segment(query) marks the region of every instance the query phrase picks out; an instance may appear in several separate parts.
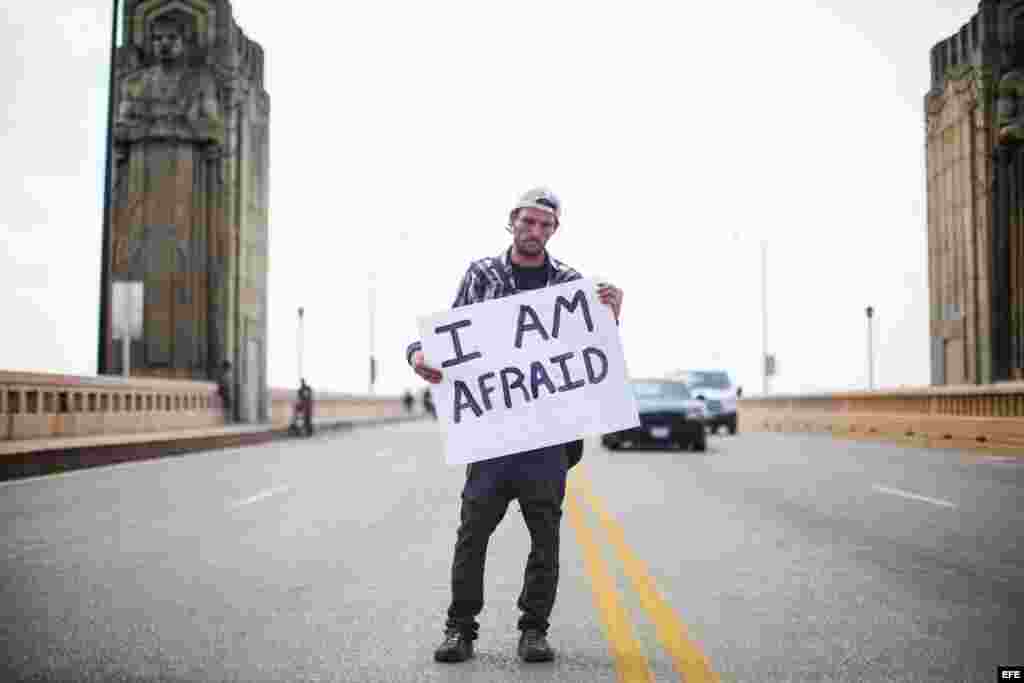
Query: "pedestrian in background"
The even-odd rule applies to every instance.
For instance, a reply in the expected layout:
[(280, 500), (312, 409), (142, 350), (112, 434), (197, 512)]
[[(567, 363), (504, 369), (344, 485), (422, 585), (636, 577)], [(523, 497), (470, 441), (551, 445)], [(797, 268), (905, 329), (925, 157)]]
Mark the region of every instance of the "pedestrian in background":
[(300, 381), (300, 386), (298, 392), (299, 401), (302, 408), (304, 431), (305, 435), (309, 437), (313, 435), (313, 402), (314, 396), (312, 388), (307, 383), (303, 377)]
[(224, 360), (221, 365), (217, 378), (218, 390), (218, 394), (221, 399), (224, 415), (224, 419), (225, 423), (233, 423), (233, 412), (232, 389), (233, 385), (232, 368), (230, 361)]
[(428, 387), (424, 392), (422, 397), (425, 412), (436, 419), (436, 411), (431, 392)]
[[(559, 572), (559, 535), (567, 472), (582, 457), (582, 441), (516, 453), (470, 464), (462, 494), (461, 515), (454, 552), (451, 577), (452, 594), (442, 642), (434, 652), (435, 661), (460, 662), (473, 656), (473, 642), (479, 636), (477, 618), (483, 607), (483, 580), (486, 550), (491, 535), (504, 516), (510, 500), (517, 499), (532, 542), (526, 566), (524, 584), (517, 603), (522, 613), (517, 626), (521, 632), (517, 652), (521, 659), (530, 662), (553, 660), (554, 652), (547, 640), (549, 620), (555, 601)], [(544, 187), (524, 193), (509, 213), (507, 230), (512, 236), (512, 245), (499, 255), (471, 262), (461, 282), (452, 308), (468, 305), (581, 279), (580, 273), (547, 253), (546, 245), (559, 227), (562, 205), (556, 196)], [(441, 383), (442, 373), (426, 364), (420, 341), (407, 348), (406, 359), (420, 377), (433, 384)], [(611, 307), (618, 322), (623, 295), (621, 289), (602, 283), (597, 290), (599, 301)]]

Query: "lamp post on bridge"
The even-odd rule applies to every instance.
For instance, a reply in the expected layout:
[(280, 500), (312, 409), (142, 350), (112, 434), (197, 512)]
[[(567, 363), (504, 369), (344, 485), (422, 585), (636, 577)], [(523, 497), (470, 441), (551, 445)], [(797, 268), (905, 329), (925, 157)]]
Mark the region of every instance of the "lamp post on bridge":
[(767, 308), (767, 278), (766, 274), (767, 266), (767, 247), (766, 242), (763, 238), (760, 240), (761, 254), (761, 279), (762, 301), (762, 356), (763, 392), (766, 396), (770, 391), (770, 377), (774, 372), (774, 362), (769, 361), (767, 338), (768, 331)]
[(874, 311), (873, 306), (867, 306), (865, 310), (867, 318), (867, 324), (868, 342), (867, 346), (868, 352), (868, 370), (869, 390), (873, 391), (874, 387), (873, 352), (873, 337), (872, 322)]
[(119, 12), (119, 0), (112, 0), (112, 19), (109, 64), (108, 91), (108, 104), (106, 128), (106, 150), (101, 238), (101, 267), (100, 300), (98, 340), (97, 375), (106, 374), (110, 372), (109, 345), (112, 329), (111, 318), (112, 297), (111, 284), (111, 250), (112, 246), (111, 225), (111, 198), (113, 142), (114, 94), (115, 83), (118, 16)]
[[(775, 372), (775, 359), (768, 352), (767, 338), (768, 334), (767, 277), (767, 241), (762, 237), (758, 239), (760, 247), (761, 303), (761, 323), (762, 321), (760, 367), (762, 378), (762, 393), (766, 395), (770, 392), (770, 378)], [(739, 242), (742, 238), (738, 232), (732, 232), (732, 239)]]
[[(369, 375), (368, 391), (372, 396), (375, 392), (376, 381), (378, 376), (378, 369), (375, 354), (377, 291), (376, 285), (377, 273), (375, 268), (371, 268), (368, 274), (368, 309)], [(404, 229), (399, 232), (396, 242), (386, 246), (396, 247), (399, 253), (403, 253), (410, 234)], [(393, 263), (397, 260), (394, 254), (386, 254), (386, 262)]]
[(297, 355), (298, 377), (301, 383), (302, 378), (304, 377), (303, 372), (304, 330), (304, 307), (299, 306), (298, 311), (297, 342)]
[(376, 278), (376, 271), (370, 270), (368, 278), (369, 347), (369, 380), (368, 393), (372, 396), (375, 392), (376, 372), (375, 349), (375, 338)]

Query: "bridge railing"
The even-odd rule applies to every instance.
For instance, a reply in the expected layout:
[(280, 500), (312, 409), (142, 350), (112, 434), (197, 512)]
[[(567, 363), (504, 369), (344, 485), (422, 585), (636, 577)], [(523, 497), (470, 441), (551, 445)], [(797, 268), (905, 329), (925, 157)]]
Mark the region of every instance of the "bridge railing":
[[(192, 430), (225, 426), (222, 402), (215, 383), (209, 382), (109, 376), (79, 376), (39, 373), (0, 371), (0, 441), (10, 441), (119, 434), (135, 434)], [(319, 392), (315, 397), (314, 417), (317, 422), (384, 419), (406, 414), (399, 397)], [(295, 389), (270, 389), (270, 430), (286, 427), (290, 421), (296, 396)]]
[(996, 384), (902, 388), (877, 391), (838, 392), (822, 394), (757, 396), (740, 399), (738, 407), (740, 429), (745, 431), (830, 432), (838, 436), (857, 436), (897, 440), (930, 447), (983, 448), (1018, 450), (1024, 453), (1024, 382), (1008, 382)]
[(113, 377), (93, 377), (0, 371), (0, 440), (11, 440), (87, 436), (100, 434), (153, 432), (206, 427), (223, 424), (223, 412), (215, 383), (203, 382)]
[[(314, 392), (314, 423), (318, 422), (396, 418), (405, 415), (406, 411), (398, 396), (378, 395), (373, 396), (333, 392)], [(277, 428), (285, 427), (290, 423), (297, 396), (297, 390), (273, 388), (271, 392), (271, 423)]]

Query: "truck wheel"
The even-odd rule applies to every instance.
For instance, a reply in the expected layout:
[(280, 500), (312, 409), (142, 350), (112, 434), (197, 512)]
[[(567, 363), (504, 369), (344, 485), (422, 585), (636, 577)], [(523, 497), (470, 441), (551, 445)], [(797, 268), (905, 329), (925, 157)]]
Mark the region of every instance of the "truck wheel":
[(730, 435), (735, 435), (737, 432), (737, 421), (735, 417), (728, 423), (728, 430)]
[(692, 443), (693, 450), (697, 452), (706, 452), (707, 443), (705, 435), (701, 434), (694, 439)]

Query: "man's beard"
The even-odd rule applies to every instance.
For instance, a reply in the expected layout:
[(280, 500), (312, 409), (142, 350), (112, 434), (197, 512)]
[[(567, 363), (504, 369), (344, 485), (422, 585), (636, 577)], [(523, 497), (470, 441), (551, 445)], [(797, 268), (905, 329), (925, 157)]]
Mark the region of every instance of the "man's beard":
[(521, 240), (518, 245), (518, 250), (522, 253), (532, 255), (538, 254), (543, 252), (543, 246), (539, 241), (533, 240)]

